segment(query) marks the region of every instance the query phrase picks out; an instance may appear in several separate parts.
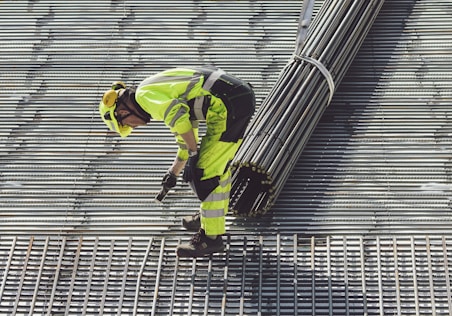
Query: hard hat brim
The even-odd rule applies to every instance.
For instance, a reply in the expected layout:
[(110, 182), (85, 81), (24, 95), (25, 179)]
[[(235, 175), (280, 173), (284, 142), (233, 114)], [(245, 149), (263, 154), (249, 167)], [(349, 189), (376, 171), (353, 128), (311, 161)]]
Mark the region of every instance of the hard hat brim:
[[(119, 125), (115, 115), (114, 114), (116, 107), (116, 105), (108, 107), (101, 101), (99, 105), (99, 112), (102, 119), (109, 129), (117, 133), (123, 138), (127, 137), (132, 131), (133, 129), (132, 127), (125, 125)], [(110, 117), (112, 119), (108, 121), (105, 117), (108, 112)]]

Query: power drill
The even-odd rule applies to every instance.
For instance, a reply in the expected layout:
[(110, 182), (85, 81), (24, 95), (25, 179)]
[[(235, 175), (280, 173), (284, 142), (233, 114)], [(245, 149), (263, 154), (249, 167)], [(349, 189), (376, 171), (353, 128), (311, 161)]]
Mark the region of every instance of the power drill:
[(155, 198), (156, 203), (161, 203), (168, 193), (170, 189), (176, 186), (177, 181), (177, 177), (173, 172), (169, 171), (168, 171), (163, 178), (161, 183), (162, 187), (162, 188)]

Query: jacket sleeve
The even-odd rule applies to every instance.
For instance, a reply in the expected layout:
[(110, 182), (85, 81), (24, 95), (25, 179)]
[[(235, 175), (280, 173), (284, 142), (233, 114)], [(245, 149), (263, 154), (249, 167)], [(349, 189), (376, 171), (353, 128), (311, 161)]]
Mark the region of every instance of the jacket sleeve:
[[(176, 141), (178, 145), (177, 157), (181, 160), (187, 160), (189, 157), (187, 145), (180, 135), (181, 134), (175, 134)], [(195, 138), (195, 139), (198, 144), (199, 139), (199, 135), (198, 128), (196, 125), (193, 125), (192, 128)], [(196, 124), (196, 122), (193, 122), (193, 124)]]
[(188, 159), (188, 151), (184, 141), (180, 135), (184, 134), (191, 130), (194, 131), (196, 140), (198, 141), (198, 134), (197, 127), (193, 126), (190, 120), (190, 110), (186, 100), (192, 99), (201, 92), (202, 82), (202, 76), (195, 71), (190, 69), (178, 69), (180, 68), (166, 71), (146, 79), (138, 86), (136, 93), (136, 100), (143, 109), (151, 115), (153, 120), (163, 121), (174, 135), (179, 146), (178, 157), (184, 160)]
[(187, 132), (192, 129), (192, 125), (190, 119), (190, 112), (189, 114), (190, 109), (188, 105), (182, 100), (178, 99), (173, 99), (170, 103), (166, 109), (164, 114), (163, 119), (165, 123), (170, 129), (173, 134), (177, 135), (183, 134)]
[(165, 124), (169, 127), (171, 131), (175, 136), (178, 147), (177, 157), (181, 160), (188, 160), (188, 148), (185, 142), (181, 136), (181, 134), (187, 133), (188, 131), (192, 130), (194, 134), (197, 144), (199, 140), (198, 125), (199, 123), (195, 121), (191, 121), (190, 118), (189, 108), (187, 104), (179, 99), (174, 99), (171, 103), (165, 112), (164, 119)]

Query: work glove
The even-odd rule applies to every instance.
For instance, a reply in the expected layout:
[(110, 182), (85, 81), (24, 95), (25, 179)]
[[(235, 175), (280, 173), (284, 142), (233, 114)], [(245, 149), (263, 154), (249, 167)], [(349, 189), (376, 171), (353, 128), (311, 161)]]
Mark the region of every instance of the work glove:
[(177, 182), (177, 177), (173, 172), (169, 171), (164, 175), (164, 176), (161, 183), (162, 187), (162, 188), (155, 198), (156, 201), (161, 203), (166, 196), (168, 192), (171, 188), (175, 187)]
[(196, 152), (195, 154), (191, 155), (188, 159), (186, 164), (184, 168), (183, 176), (182, 177), (185, 182), (191, 182), (194, 178), (195, 177), (196, 165), (198, 161), (199, 157), (199, 154)]
[(169, 189), (170, 189), (176, 186), (177, 180), (177, 176), (173, 173), (174, 172), (168, 171), (164, 176), (161, 183), (162, 187)]

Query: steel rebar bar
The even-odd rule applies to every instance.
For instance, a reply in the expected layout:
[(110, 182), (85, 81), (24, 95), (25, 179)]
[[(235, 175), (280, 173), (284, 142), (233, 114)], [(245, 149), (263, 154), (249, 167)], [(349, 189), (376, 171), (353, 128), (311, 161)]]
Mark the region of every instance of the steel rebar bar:
[[(264, 214), (271, 208), (277, 198), (317, 124), (330, 102), (336, 88), (340, 83), (379, 12), (384, 0), (361, 1), (357, 0), (327, 0), (319, 10), (306, 35), (299, 36), (294, 54), (282, 71), (276, 83), (254, 117), (247, 131), (247, 135), (233, 162), (232, 188), (230, 202), (230, 210), (238, 215), (252, 217)], [(299, 32), (305, 32), (306, 22), (305, 9), (302, 13)]]

